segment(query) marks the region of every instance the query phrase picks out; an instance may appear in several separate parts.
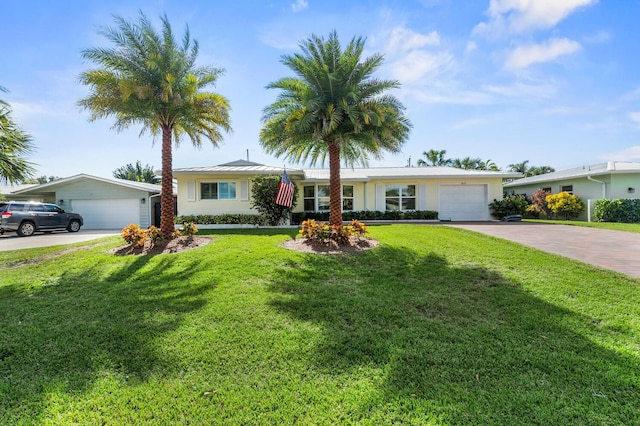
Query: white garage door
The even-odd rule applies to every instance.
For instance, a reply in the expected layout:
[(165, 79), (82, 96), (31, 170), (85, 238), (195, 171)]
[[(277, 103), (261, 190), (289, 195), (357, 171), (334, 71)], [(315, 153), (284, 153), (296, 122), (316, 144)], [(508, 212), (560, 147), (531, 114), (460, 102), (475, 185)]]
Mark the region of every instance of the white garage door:
[(79, 213), (83, 216), (84, 224), (83, 229), (120, 229), (132, 224), (140, 224), (140, 199), (105, 199), (103, 200), (73, 200), (72, 205), (73, 211)]
[(444, 220), (464, 221), (467, 220), (472, 221), (489, 220), (487, 193), (487, 185), (441, 185), (439, 188), (439, 219)]

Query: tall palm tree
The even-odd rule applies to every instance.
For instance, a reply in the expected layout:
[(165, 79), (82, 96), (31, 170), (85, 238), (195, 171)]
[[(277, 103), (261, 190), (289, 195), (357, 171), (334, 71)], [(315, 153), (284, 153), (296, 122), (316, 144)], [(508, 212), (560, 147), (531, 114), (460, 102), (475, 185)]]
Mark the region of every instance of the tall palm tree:
[(340, 44), (337, 34), (334, 30), (326, 39), (313, 35), (299, 45), (303, 53), (283, 56), (281, 62), (295, 72), (296, 77), (286, 77), (271, 83), (266, 87), (281, 90), (276, 101), (264, 109), (263, 120), (264, 124), (260, 134), (261, 144), (268, 153), (299, 163), (309, 160), (311, 164), (322, 163), (329, 157), (330, 182), (330, 225), (342, 225), (341, 183), (340, 174), (341, 159), (348, 167), (358, 163), (365, 165), (370, 157), (381, 159), (383, 151), (398, 152), (408, 136), (412, 123), (403, 115), (404, 107), (396, 97), (384, 93), (401, 85), (396, 81), (374, 79), (372, 75), (384, 61), (379, 53), (363, 59), (364, 39), (354, 37), (343, 50)]
[[(5, 101), (0, 99), (0, 183), (17, 183), (22, 182), (30, 178), (35, 173), (34, 164), (26, 160), (24, 157), (33, 152), (34, 148), (32, 141), (32, 137), (18, 127), (11, 116), (12, 110), (9, 104)], [(6, 92), (6, 89), (0, 86), (0, 91)]]
[(436, 150), (430, 149), (429, 151), (425, 151), (422, 155), (427, 160), (420, 159), (419, 158), (417, 162), (418, 166), (423, 167), (450, 166), (452, 160), (445, 157), (447, 150)]
[(510, 171), (525, 174), (528, 169), (527, 165), (530, 161), (526, 160), (520, 163), (509, 164), (509, 167), (508, 165)]
[(127, 180), (157, 184), (160, 180), (157, 176), (152, 166), (148, 165), (142, 166), (142, 163), (138, 160), (135, 165), (130, 163), (113, 171), (113, 175), (115, 178)]
[(550, 166), (534, 166), (530, 168), (525, 172), (525, 177), (527, 177), (545, 174), (553, 172), (555, 172), (554, 168)]
[(162, 31), (158, 34), (146, 16), (140, 12), (139, 20), (133, 24), (120, 17), (115, 17), (116, 26), (103, 28), (98, 32), (115, 46), (111, 48), (97, 47), (82, 51), (83, 58), (98, 65), (99, 68), (83, 72), (80, 76), (80, 82), (91, 87), (91, 94), (78, 102), (80, 106), (91, 111), (91, 121), (111, 116), (115, 118), (114, 128), (119, 131), (135, 124), (142, 124), (141, 135), (148, 131), (155, 139), (160, 133), (162, 138), (162, 168), (161, 229), (166, 239), (170, 238), (174, 229), (173, 220), (174, 214), (172, 166), (172, 138), (178, 146), (183, 136), (187, 136), (195, 147), (200, 148), (204, 138), (216, 146), (222, 141), (221, 130), (230, 132), (229, 101), (219, 94), (202, 91), (208, 86), (214, 84), (223, 71), (219, 68), (195, 66), (200, 46), (191, 38), (187, 27), (180, 44), (176, 43), (167, 15), (161, 17)]

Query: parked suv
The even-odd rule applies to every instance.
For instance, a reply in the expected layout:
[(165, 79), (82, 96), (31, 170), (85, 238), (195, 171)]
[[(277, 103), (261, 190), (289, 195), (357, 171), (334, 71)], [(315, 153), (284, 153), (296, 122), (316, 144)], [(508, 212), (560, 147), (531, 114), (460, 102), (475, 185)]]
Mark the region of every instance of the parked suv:
[(66, 212), (57, 205), (53, 204), (37, 202), (19, 202), (12, 201), (0, 203), (1, 220), (0, 223), (0, 235), (7, 231), (15, 231), (20, 236), (30, 236), (37, 231), (51, 231), (57, 229), (65, 229), (70, 232), (77, 232), (83, 224), (83, 217), (79, 214)]

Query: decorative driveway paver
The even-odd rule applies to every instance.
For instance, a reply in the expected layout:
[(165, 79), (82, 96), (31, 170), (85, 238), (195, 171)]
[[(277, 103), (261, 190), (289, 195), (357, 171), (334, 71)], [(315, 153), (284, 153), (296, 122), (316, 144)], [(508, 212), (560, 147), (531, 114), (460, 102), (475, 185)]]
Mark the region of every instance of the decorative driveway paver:
[(468, 223), (447, 225), (477, 232), (508, 240), (549, 252), (622, 273), (633, 277), (640, 278), (640, 233), (634, 233), (575, 226), (520, 222), (485, 222), (483, 223)]

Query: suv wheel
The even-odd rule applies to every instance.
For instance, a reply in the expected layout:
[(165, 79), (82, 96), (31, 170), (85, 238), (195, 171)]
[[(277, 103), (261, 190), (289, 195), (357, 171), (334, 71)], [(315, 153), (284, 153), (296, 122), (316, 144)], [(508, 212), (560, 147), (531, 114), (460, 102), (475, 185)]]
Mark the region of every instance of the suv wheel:
[(32, 222), (26, 221), (22, 223), (21, 224), (17, 230), (17, 234), (22, 237), (26, 236), (30, 236), (34, 234), (35, 230), (35, 226)]
[(67, 228), (67, 231), (70, 232), (77, 232), (79, 231), (81, 226), (79, 221), (77, 220), (72, 220), (69, 224)]

